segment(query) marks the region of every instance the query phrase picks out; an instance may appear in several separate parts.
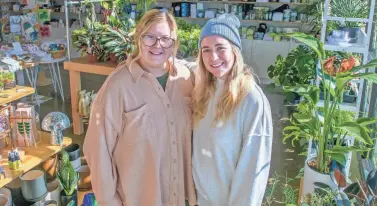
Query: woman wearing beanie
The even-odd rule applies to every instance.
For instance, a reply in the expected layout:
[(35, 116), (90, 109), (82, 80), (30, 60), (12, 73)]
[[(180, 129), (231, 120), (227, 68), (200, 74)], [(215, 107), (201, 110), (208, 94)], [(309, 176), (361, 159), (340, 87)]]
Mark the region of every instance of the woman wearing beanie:
[(235, 15), (225, 14), (208, 21), (202, 29), (199, 44), (198, 66), (195, 77), (195, 87), (193, 91), (194, 128), (193, 139), (193, 173), (199, 206), (260, 206), (264, 195), (269, 173), (271, 155), (272, 135), (272, 123), (270, 106), (268, 101), (261, 89), (255, 82), (252, 75), (244, 64), (241, 52), (241, 41), (238, 29), (241, 24)]
[(196, 199), (192, 176), (191, 161), (192, 153), (192, 125), (191, 94), (193, 87), (193, 82), (189, 71), (186, 67), (169, 60), (170, 56), (175, 56), (178, 46), (177, 39), (177, 25), (172, 15), (158, 10), (151, 10), (144, 15), (136, 27), (134, 39), (136, 49), (132, 55), (109, 76), (98, 93), (92, 107), (91, 116), (83, 148), (91, 172), (93, 189), (99, 206), (185, 206), (185, 199), (189, 200), (190, 205), (196, 205)]

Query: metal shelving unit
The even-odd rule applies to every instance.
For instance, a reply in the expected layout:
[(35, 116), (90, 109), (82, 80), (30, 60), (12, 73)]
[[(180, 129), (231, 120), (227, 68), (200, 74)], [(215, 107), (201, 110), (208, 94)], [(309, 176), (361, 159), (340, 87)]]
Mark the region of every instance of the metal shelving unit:
[(185, 2), (190, 3), (214, 3), (225, 4), (223, 3), (230, 4), (259, 4), (259, 5), (263, 4), (276, 5), (280, 5), (287, 4), (293, 6), (306, 6), (311, 4), (309, 3), (298, 3), (274, 2), (259, 2), (241, 1), (219, 1), (221, 0), (215, 1), (208, 1), (188, 0), (156, 0), (156, 2), (173, 3), (181, 3)]
[[(324, 7), (324, 12), (322, 20), (321, 40), (325, 45), (325, 50), (334, 51), (346, 52), (357, 53), (362, 54), (363, 58), (362, 60), (362, 64), (366, 64), (369, 60), (369, 53), (370, 43), (372, 32), (373, 21), (375, 8), (375, 0), (371, 0), (370, 4), (369, 13), (369, 18), (357, 18), (335, 17), (329, 15), (329, 8), (330, 0), (326, 0)], [(327, 21), (337, 21), (342, 23), (347, 22), (358, 22), (367, 24), (366, 29), (366, 38), (363, 44), (339, 45), (332, 45), (327, 43), (326, 41)], [(353, 107), (355, 108), (350, 108), (349, 105), (342, 105), (343, 109), (355, 111), (363, 112), (365, 107), (364, 103), (362, 100), (365, 94), (365, 86), (366, 82), (362, 79), (359, 83), (359, 92), (357, 98), (356, 103)]]

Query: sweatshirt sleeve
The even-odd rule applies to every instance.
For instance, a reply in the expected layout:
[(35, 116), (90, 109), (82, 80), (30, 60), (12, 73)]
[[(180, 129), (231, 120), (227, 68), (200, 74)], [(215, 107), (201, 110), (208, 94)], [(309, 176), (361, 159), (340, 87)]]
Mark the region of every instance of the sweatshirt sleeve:
[(260, 90), (260, 88), (256, 88), (259, 97), (251, 100), (245, 109), (245, 112), (242, 138), (243, 138), (242, 148), (240, 154), (232, 181), (228, 205), (237, 206), (258, 206), (262, 205), (262, 202), (268, 180), (271, 156), (272, 138), (272, 122), (270, 105), (267, 99)]
[(112, 121), (106, 113), (106, 111), (102, 105), (97, 102), (93, 102), (89, 125), (84, 142), (83, 149), (87, 162), (91, 172), (92, 186), (97, 201), (99, 206), (123, 206), (122, 200), (117, 193), (117, 173), (114, 161), (112, 157), (112, 153), (116, 145), (119, 129), (115, 127)]

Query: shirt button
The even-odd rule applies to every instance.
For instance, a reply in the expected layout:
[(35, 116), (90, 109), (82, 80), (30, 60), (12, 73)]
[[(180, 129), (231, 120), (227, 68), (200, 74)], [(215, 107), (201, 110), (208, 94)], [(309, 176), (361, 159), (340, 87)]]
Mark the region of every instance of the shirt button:
[(176, 159), (174, 159), (173, 162), (176, 163)]
[(176, 141), (173, 141), (172, 144), (175, 145), (176, 143)]
[(170, 108), (170, 104), (167, 104), (167, 108)]
[(174, 195), (175, 196), (177, 196), (175, 192)]
[(173, 122), (170, 123), (173, 127), (174, 123)]
[(176, 177), (173, 177), (173, 180), (176, 180)]

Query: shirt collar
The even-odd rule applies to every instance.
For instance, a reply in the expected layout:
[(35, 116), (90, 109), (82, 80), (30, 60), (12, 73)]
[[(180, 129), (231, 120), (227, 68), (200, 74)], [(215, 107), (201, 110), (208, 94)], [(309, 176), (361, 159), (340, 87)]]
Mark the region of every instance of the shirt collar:
[[(137, 62), (138, 61), (134, 61), (132, 57), (128, 57), (127, 61), (126, 59), (126, 64), (129, 71), (130, 71), (131, 75), (136, 83), (137, 82), (138, 82), (142, 75), (148, 72), (145, 72)], [(172, 66), (170, 66), (169, 73), (170, 76), (175, 76), (176, 74), (176, 69)], [(169, 58), (168, 63), (170, 65), (172, 65), (172, 62)]]

